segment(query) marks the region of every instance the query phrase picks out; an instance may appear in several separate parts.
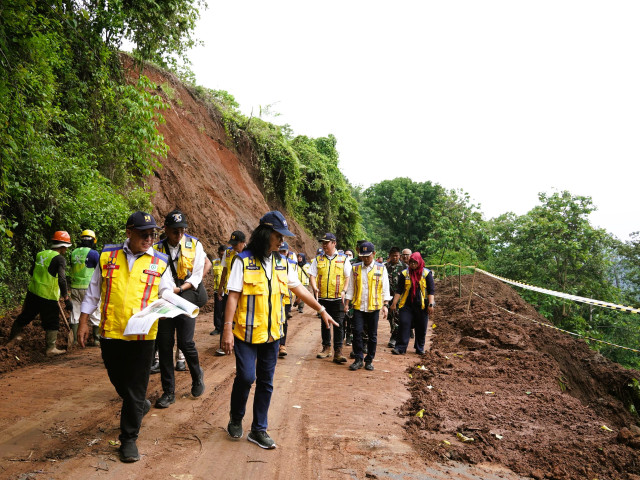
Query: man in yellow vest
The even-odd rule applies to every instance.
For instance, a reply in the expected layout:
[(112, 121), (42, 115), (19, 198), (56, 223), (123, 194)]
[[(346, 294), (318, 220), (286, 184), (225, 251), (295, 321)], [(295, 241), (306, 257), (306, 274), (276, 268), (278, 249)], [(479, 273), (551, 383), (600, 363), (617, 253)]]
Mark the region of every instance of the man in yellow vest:
[[(351, 264), (345, 255), (337, 252), (336, 247), (336, 236), (332, 233), (326, 233), (322, 238), (322, 253), (317, 255), (310, 265), (309, 275), (311, 288), (319, 302), (328, 312), (337, 324), (333, 326), (333, 335), (334, 355), (333, 362), (339, 364), (348, 362), (342, 354), (342, 349), (344, 333), (344, 300), (351, 273)], [(328, 358), (331, 354), (331, 329), (321, 321), (322, 350), (316, 358)]]
[(214, 313), (213, 318), (214, 330), (210, 331), (210, 335), (220, 335), (223, 329), (224, 315), (224, 310), (222, 300), (218, 298), (217, 294), (222, 278), (223, 265), (222, 260), (226, 248), (224, 245), (220, 245), (217, 251), (218, 257), (212, 261), (213, 289), (216, 294), (214, 294)]
[[(208, 296), (203, 281), (204, 266), (208, 261), (201, 243), (197, 238), (185, 233), (188, 226), (186, 215), (179, 210), (174, 210), (166, 216), (164, 223), (166, 238), (153, 245), (155, 249), (169, 256), (169, 269), (176, 285), (173, 292), (200, 308), (207, 304)], [(155, 403), (155, 408), (167, 408), (175, 402), (175, 382), (173, 358), (174, 341), (177, 337), (177, 347), (183, 354), (192, 378), (191, 394), (196, 398), (204, 392), (203, 372), (199, 362), (198, 352), (193, 338), (195, 329), (196, 319), (188, 315), (180, 315), (173, 318), (160, 318), (157, 339), (163, 394)]]
[(66, 351), (57, 349), (56, 343), (59, 327), (59, 318), (60, 310), (58, 302), (60, 298), (64, 299), (67, 310), (71, 310), (72, 306), (68, 295), (65, 271), (66, 267), (65, 255), (71, 243), (69, 234), (65, 231), (56, 231), (52, 237), (50, 249), (39, 252), (36, 256), (32, 270), (32, 274), (22, 311), (13, 323), (9, 337), (9, 341), (22, 339), (19, 332), (39, 314), (42, 326), (46, 333), (46, 356), (52, 356), (66, 353)]
[(357, 370), (363, 367), (363, 330), (366, 329), (368, 339), (367, 346), (367, 355), (364, 359), (364, 366), (366, 370), (374, 370), (372, 363), (375, 357), (377, 342), (377, 335), (379, 316), (382, 311), (383, 320), (387, 317), (389, 303), (392, 299), (389, 289), (389, 283), (387, 270), (383, 264), (375, 261), (375, 249), (372, 243), (364, 242), (359, 245), (358, 251), (360, 262), (353, 263), (351, 277), (345, 299), (352, 301), (354, 310), (353, 323), (353, 348), (355, 359), (354, 363), (349, 366), (350, 370)]
[[(287, 356), (286, 346), (286, 342), (288, 327), (288, 321), (291, 317), (291, 310), (294, 296), (291, 290), (287, 289), (283, 299), (285, 318), (283, 328), (283, 334), (280, 340), (279, 354), (279, 358), (283, 358)], [(297, 261), (294, 261), (295, 253), (291, 251), (287, 242), (283, 242), (279, 247), (278, 251), (282, 257), (289, 264), (288, 268), (293, 270), (298, 277), (298, 271), (297, 273), (298, 266)]]
[(146, 396), (158, 325), (156, 321), (146, 335), (123, 335), (131, 316), (143, 309), (160, 297), (165, 290), (173, 291), (175, 284), (171, 274), (164, 274), (168, 269), (168, 256), (154, 249), (157, 225), (152, 215), (139, 211), (129, 217), (126, 224), (127, 238), (123, 244), (105, 246), (101, 253), (99, 266), (95, 269), (81, 307), (80, 325), (78, 331), (78, 341), (83, 348), (90, 334), (89, 317), (101, 301), (100, 344), (103, 361), (110, 380), (123, 401), (120, 416), (120, 460), (124, 462), (134, 462), (140, 459), (136, 443), (143, 418), (152, 405)]
[[(224, 312), (226, 309), (226, 304), (228, 296), (228, 291), (227, 286), (232, 264), (235, 257), (244, 250), (246, 243), (246, 235), (241, 231), (234, 231), (229, 241), (230, 247), (226, 248), (225, 252), (222, 259), (223, 268), (220, 285), (218, 289), (218, 298), (222, 303), (222, 308)], [(214, 354), (218, 356), (224, 356), (225, 352), (222, 346), (222, 331), (220, 334), (220, 345)], [(224, 330), (224, 321), (223, 323), (223, 332)]]
[[(96, 249), (97, 238), (94, 231), (90, 230), (83, 230), (80, 236), (80, 246), (72, 251), (70, 257), (70, 262), (71, 268), (69, 276), (70, 282), (70, 297), (73, 307), (70, 315), (69, 322), (74, 334), (74, 341), (77, 342), (77, 333), (79, 322), (81, 304), (83, 300), (95, 268), (99, 263), (100, 256)], [(90, 315), (90, 321), (92, 325), (93, 333), (92, 345), (99, 346), (99, 332), (100, 314), (98, 308), (94, 313)]]

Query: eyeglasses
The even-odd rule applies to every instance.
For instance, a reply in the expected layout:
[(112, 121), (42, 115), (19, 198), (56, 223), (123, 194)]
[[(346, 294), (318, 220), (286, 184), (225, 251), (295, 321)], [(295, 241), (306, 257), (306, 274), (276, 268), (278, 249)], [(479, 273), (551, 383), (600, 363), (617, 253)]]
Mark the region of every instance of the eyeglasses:
[(155, 232), (139, 233), (138, 231), (137, 236), (143, 239), (152, 238), (154, 238), (153, 239), (157, 237), (157, 235)]

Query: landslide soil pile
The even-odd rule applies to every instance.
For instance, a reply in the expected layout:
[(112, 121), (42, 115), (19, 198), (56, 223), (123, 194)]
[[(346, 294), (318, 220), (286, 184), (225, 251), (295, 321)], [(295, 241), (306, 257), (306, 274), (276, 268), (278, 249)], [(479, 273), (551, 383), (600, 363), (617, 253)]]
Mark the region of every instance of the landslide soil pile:
[(584, 341), (535, 322), (548, 323), (510, 287), (484, 275), (476, 273), (469, 313), (467, 309), (473, 277), (463, 276), (461, 299), (456, 276), (439, 283), (438, 306), (431, 349), (410, 372), (412, 398), (403, 408), (410, 434), (427, 460), (440, 459), (477, 463), (494, 462), (502, 464), (519, 474), (539, 479), (640, 479), (638, 416), (629, 412), (640, 408), (637, 385), (640, 372), (623, 368), (590, 349)]
[[(232, 139), (227, 136), (220, 113), (210, 105), (205, 105), (190, 88), (185, 87), (174, 75), (147, 65), (143, 73), (158, 85), (157, 92), (171, 107), (163, 113), (166, 123), (158, 127), (170, 149), (166, 159), (161, 159), (162, 167), (143, 182), (154, 192), (152, 212), (160, 226), (167, 213), (177, 208), (186, 213), (189, 221), (189, 233), (199, 238), (208, 254), (215, 256), (218, 244), (227, 244), (233, 230), (242, 230), (248, 237), (264, 213), (276, 209), (283, 212), (295, 237), (288, 240), (293, 250), (311, 254), (317, 249), (317, 242), (275, 201), (267, 201), (257, 166), (257, 158), (250, 138), (241, 134)], [(14, 319), (21, 312), (19, 307), (0, 318), (0, 374), (28, 364), (46, 360), (44, 336), (38, 320), (25, 329), (24, 340), (18, 345), (4, 346)], [(66, 329), (62, 322), (57, 346), (67, 348)], [(99, 245), (123, 242), (122, 238), (99, 238)], [(122, 56), (126, 66), (132, 68), (129, 57)]]

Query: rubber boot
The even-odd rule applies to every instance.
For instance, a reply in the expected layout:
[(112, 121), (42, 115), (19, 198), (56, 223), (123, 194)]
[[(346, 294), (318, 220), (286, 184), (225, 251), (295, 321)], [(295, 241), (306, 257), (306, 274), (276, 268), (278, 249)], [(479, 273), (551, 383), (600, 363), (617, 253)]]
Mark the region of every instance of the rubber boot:
[(11, 329), (8, 341), (10, 342), (10, 341), (14, 340), (18, 341), (22, 340), (22, 336), (20, 334), (22, 331), (23, 327), (19, 326), (16, 322), (14, 322)]
[(334, 350), (334, 355), (333, 362), (337, 364), (342, 364), (347, 362), (347, 358), (342, 355), (342, 347), (336, 347)]
[(93, 326), (92, 330), (93, 334), (93, 345), (97, 347), (98, 346), (100, 346), (100, 328), (97, 326)]
[(64, 350), (60, 350), (56, 348), (56, 342), (58, 334), (58, 331), (50, 330), (46, 330), (46, 342), (47, 346), (46, 353), (47, 356), (53, 356), (63, 354), (67, 352)]
[(73, 333), (74, 341), (74, 345), (77, 345), (77, 336), (79, 324), (70, 324), (71, 329)]

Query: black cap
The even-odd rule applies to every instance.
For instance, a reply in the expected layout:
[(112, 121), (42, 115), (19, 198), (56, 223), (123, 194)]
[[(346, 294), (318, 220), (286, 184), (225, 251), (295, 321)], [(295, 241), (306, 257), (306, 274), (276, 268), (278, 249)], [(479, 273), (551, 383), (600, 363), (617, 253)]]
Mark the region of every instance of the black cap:
[(374, 245), (370, 242), (365, 241), (359, 245), (358, 250), (359, 256), (368, 256), (372, 254), (375, 250), (375, 249)]
[(126, 225), (126, 229), (132, 229), (143, 230), (154, 229), (158, 228), (154, 218), (152, 215), (142, 211), (138, 211), (129, 216)]
[(328, 232), (319, 240), (322, 242), (331, 241), (335, 241), (337, 240), (335, 235), (332, 233), (328, 233)]
[(269, 226), (277, 232), (284, 236), (294, 237), (296, 235), (289, 231), (287, 222), (283, 215), (278, 211), (270, 211), (265, 214), (260, 220), (260, 224)]
[(188, 227), (188, 223), (185, 214), (179, 210), (172, 210), (165, 218), (164, 223), (164, 227), (180, 228), (184, 227), (184, 228)]
[(231, 235), (231, 237), (229, 241), (229, 245), (230, 244), (233, 246), (237, 245), (240, 242), (245, 242), (246, 238), (244, 233), (240, 231), (234, 231)]

